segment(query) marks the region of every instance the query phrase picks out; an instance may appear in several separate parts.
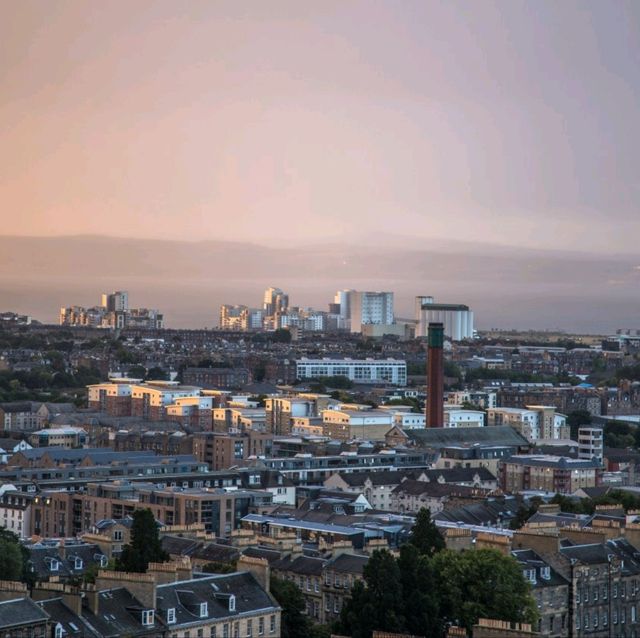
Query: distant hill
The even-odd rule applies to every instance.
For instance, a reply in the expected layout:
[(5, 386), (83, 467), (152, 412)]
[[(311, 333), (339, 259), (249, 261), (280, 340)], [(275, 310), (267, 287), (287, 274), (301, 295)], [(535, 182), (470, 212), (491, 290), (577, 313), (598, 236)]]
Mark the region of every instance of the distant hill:
[(397, 314), (412, 315), (412, 296), (419, 294), (433, 294), (441, 301), (469, 303), (476, 310), (477, 324), (483, 327), (540, 327), (608, 331), (624, 326), (640, 328), (638, 259), (631, 256), (602, 256), (450, 242), (442, 245), (408, 238), (368, 239), (364, 245), (355, 238), (310, 246), (287, 245), (277, 248), (240, 242), (206, 241), (195, 242), (127, 239), (93, 236), (41, 238), (0, 236), (0, 310), (11, 309), (50, 321), (55, 320), (59, 305), (96, 304), (102, 289), (129, 288), (132, 305), (152, 305), (165, 309), (169, 325), (212, 326), (216, 321), (219, 302), (259, 304), (263, 286), (274, 285), (289, 289), (294, 304), (325, 308), (337, 288), (383, 289), (396, 291)]

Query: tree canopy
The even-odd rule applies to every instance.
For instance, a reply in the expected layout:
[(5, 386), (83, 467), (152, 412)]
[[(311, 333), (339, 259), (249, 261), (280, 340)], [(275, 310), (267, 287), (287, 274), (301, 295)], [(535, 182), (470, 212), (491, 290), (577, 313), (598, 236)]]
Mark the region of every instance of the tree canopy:
[(124, 547), (116, 567), (121, 571), (145, 573), (150, 562), (165, 562), (169, 560), (168, 554), (162, 549), (156, 521), (150, 509), (143, 509), (134, 511), (131, 533), (131, 542)]

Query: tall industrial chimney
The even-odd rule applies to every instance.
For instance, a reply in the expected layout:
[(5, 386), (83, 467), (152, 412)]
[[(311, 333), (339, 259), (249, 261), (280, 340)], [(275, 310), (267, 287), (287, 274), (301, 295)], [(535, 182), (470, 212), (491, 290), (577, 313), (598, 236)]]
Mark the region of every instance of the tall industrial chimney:
[(429, 323), (428, 330), (427, 393), (426, 427), (444, 427), (444, 361), (443, 354), (444, 332), (444, 327), (442, 323)]

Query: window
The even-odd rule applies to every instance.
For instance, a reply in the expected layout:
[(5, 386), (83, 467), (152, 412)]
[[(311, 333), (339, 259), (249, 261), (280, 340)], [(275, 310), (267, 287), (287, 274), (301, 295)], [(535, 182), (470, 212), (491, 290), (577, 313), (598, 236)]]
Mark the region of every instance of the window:
[(175, 608), (169, 608), (167, 611), (167, 623), (170, 624), (175, 623), (176, 621)]
[(602, 623), (605, 628), (608, 624), (608, 612), (605, 610), (602, 615)]
[(82, 558), (78, 557), (75, 557), (74, 562), (74, 569), (77, 570), (81, 570), (83, 567), (83, 562)]
[(63, 638), (63, 629), (62, 625), (58, 623), (55, 628), (55, 632), (54, 637), (57, 638)]
[(270, 618), (270, 633), (275, 633), (276, 627), (276, 617), (275, 615), (271, 615)]
[(123, 531), (121, 530), (114, 530), (113, 536), (113, 540), (116, 541), (122, 541), (123, 539)]
[(264, 634), (264, 618), (262, 617), (260, 617), (258, 621), (258, 635), (260, 636)]
[(227, 623), (226, 622), (223, 626), (223, 638), (229, 638), (229, 624)]
[(229, 598), (229, 611), (231, 612), (235, 612), (236, 608), (236, 599), (235, 595), (231, 594)]
[(208, 604), (207, 602), (204, 602), (200, 603), (200, 617), (203, 618), (207, 616), (208, 614)]
[(152, 610), (146, 610), (142, 611), (142, 624), (145, 626), (150, 626), (154, 624), (154, 611)]
[(250, 618), (247, 622), (247, 637), (250, 638), (253, 636), (253, 622)]
[(210, 638), (216, 638), (217, 636), (217, 630), (215, 626), (210, 628)]

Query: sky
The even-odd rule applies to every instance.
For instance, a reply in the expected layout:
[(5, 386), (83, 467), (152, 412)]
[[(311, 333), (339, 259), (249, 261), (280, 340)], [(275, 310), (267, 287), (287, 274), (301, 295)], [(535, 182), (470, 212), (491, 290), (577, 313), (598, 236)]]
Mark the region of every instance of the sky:
[(196, 240), (219, 239), (288, 246), (398, 236), (616, 254), (636, 254), (640, 228), (640, 3), (632, 1), (392, 1), (358, 0), (108, 1), (22, 0), (0, 4), (0, 235), (48, 236), (90, 234), (137, 238)]

